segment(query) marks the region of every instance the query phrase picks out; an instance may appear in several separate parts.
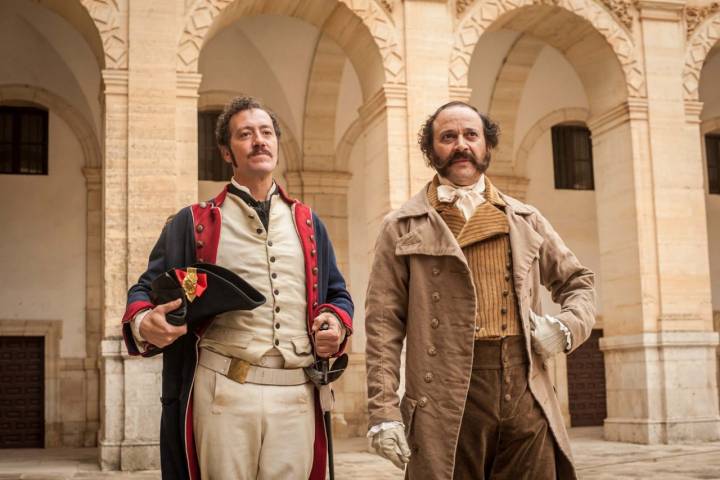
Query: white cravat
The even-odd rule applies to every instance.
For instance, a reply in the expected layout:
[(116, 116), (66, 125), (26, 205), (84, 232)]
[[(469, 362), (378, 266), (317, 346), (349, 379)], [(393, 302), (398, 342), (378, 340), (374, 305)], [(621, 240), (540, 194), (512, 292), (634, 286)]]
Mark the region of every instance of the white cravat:
[(463, 214), (466, 220), (470, 218), (477, 207), (485, 201), (484, 193), (485, 189), (484, 173), (475, 185), (462, 186), (458, 186), (454, 184), (447, 179), (439, 175), (438, 176), (440, 184), (437, 188), (438, 201), (446, 203), (452, 203), (457, 199), (455, 205)]

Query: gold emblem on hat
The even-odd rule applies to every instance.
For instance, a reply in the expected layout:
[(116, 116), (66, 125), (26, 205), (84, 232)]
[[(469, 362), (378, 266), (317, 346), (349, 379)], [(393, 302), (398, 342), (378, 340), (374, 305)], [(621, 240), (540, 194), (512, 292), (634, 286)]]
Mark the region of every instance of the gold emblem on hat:
[(182, 284), (183, 289), (186, 297), (191, 303), (196, 297), (197, 284), (198, 280), (196, 268), (188, 267), (187, 272)]

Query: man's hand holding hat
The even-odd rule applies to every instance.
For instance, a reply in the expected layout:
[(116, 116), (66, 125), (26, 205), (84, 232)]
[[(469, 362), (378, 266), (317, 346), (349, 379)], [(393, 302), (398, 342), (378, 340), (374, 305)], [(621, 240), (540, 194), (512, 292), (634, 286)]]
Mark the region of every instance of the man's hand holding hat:
[(182, 304), (181, 299), (177, 299), (170, 302), (159, 305), (149, 311), (141, 318), (135, 319), (139, 324), (138, 330), (143, 339), (147, 342), (158, 347), (162, 348), (171, 344), (179, 337), (187, 333), (187, 323), (176, 327), (166, 321), (165, 314), (179, 308)]

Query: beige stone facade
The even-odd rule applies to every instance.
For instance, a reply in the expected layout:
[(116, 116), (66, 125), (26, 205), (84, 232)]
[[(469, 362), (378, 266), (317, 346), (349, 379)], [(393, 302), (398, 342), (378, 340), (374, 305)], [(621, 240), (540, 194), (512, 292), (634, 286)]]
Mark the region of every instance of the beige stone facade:
[[(489, 173), (498, 187), (539, 207), (583, 262), (598, 273), (600, 347), (604, 355), (607, 415), (603, 428), (607, 439), (645, 444), (720, 439), (718, 330), (720, 326), (720, 195), (708, 193), (704, 135), (720, 132), (720, 6), (708, 0), (241, 0), (3, 0), (0, 7), (0, 105), (36, 105), (49, 110), (49, 176), (0, 175), (3, 273), (14, 280), (0, 290), (0, 336), (39, 336), (45, 338), (45, 446), (98, 446), (102, 468), (130, 470), (158, 467), (160, 359), (129, 359), (119, 335), (127, 288), (144, 269), (149, 252), (167, 216), (186, 204), (213, 196), (223, 183), (198, 181), (198, 112), (215, 109), (237, 94), (260, 96), (279, 116), (284, 130), (278, 181), (318, 212), (326, 223), (357, 306), (349, 372), (339, 381), (335, 431), (338, 436), (362, 435), (366, 430), (363, 305), (371, 253), (381, 219), (431, 178), (415, 141), (420, 125), (433, 110), (450, 99), (467, 100), (500, 122), (503, 134)], [(567, 122), (586, 124), (592, 133), (595, 190), (555, 190), (550, 127)], [(555, 360), (555, 382), (570, 423), (568, 359)], [(546, 298), (547, 314), (558, 309)]]

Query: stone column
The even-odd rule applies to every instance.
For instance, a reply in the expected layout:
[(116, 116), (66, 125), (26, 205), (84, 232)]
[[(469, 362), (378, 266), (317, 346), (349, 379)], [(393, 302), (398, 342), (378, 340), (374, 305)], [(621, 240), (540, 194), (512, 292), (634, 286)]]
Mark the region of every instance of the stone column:
[(404, 18), (406, 61), (407, 96), (413, 100), (408, 102), (407, 113), (409, 174), (409, 195), (416, 193), (433, 175), (434, 171), (425, 165), (425, 160), (416, 142), (418, 132), (428, 116), (440, 106), (448, 102), (450, 94), (448, 79), (448, 62), (451, 54), (453, 21), (452, 3), (429, 0), (410, 0), (404, 2)]
[(179, 187), (177, 191), (177, 205), (182, 206), (198, 202), (198, 128), (197, 124), (198, 112), (198, 91), (201, 81), (202, 75), (198, 73), (187, 73), (177, 72), (176, 127), (176, 163), (178, 170)]
[(641, 33), (646, 65), (647, 99), (632, 99), (625, 105), (592, 119), (590, 123), (596, 157), (598, 218), (604, 298), (604, 337), (601, 341), (606, 367), (608, 417), (605, 422), (605, 437), (610, 440), (644, 443), (670, 443), (691, 440), (713, 440), (720, 437), (714, 351), (719, 337), (712, 330), (709, 269), (701, 154), (689, 142), (697, 143), (697, 132), (688, 136), (680, 76), (667, 74), (682, 65), (684, 56), (684, 28), (681, 17), (682, 1), (641, 1), (639, 5)]
[(102, 74), (104, 85), (104, 157), (102, 190), (103, 204), (102, 241), (103, 271), (102, 312), (102, 340), (100, 344), (100, 413), (101, 423), (98, 438), (98, 451), (100, 467), (104, 470), (118, 470), (120, 466), (120, 445), (123, 437), (124, 407), (122, 397), (124, 386), (122, 358), (120, 354), (120, 322), (124, 309), (127, 284), (127, 182), (128, 72), (124, 70), (104, 70)]
[(86, 180), (87, 198), (86, 237), (86, 319), (85, 323), (86, 339), (86, 357), (84, 361), (84, 379), (86, 395), (85, 402), (85, 429), (81, 445), (88, 447), (96, 445), (99, 425), (99, 396), (98, 351), (102, 335), (102, 186), (102, 171), (100, 167), (86, 167), (82, 169)]

